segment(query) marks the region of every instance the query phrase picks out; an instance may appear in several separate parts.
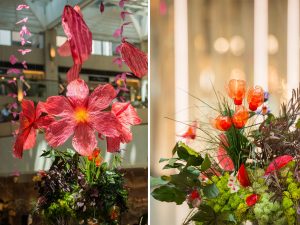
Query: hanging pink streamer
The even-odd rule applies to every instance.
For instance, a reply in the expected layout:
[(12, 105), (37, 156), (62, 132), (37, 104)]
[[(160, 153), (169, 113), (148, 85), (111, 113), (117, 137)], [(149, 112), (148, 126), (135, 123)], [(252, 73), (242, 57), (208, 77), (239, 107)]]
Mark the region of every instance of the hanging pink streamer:
[(119, 69), (120, 67), (121, 69), (123, 62), (122, 58), (118, 57), (114, 59), (113, 62), (113, 63), (118, 65)]
[(121, 11), (120, 16), (123, 21), (124, 21), (127, 15), (131, 15), (132, 13), (125, 11)]
[(28, 19), (28, 17), (25, 17), (25, 18), (17, 22), (16, 24), (27, 23)]
[(103, 13), (105, 8), (103, 1), (101, 1), (99, 10), (100, 10), (101, 13)]
[(16, 68), (9, 68), (7, 71), (8, 76), (10, 74), (20, 74), (21, 72), (21, 70)]
[(23, 55), (24, 55), (31, 52), (33, 50), (29, 49), (18, 49), (18, 53), (19, 52)]
[(128, 0), (120, 0), (119, 3), (119, 7), (124, 8), (125, 4), (125, 2), (128, 2)]
[(21, 38), (23, 38), (25, 35), (30, 36), (31, 36), (31, 32), (30, 31), (27, 27), (28, 26), (23, 25), (19, 33)]
[(17, 5), (19, 6), (15, 9), (18, 11), (25, 9), (29, 9), (30, 7), (28, 5), (24, 4), (19, 4), (21, 5)]
[(121, 27), (117, 28), (114, 33), (113, 36), (113, 37), (117, 38), (122, 37), (124, 29), (124, 27), (132, 23), (130, 22), (126, 22), (122, 24)]
[(24, 69), (28, 69), (27, 63), (24, 59), (24, 61), (22, 61), (22, 66), (23, 64)]
[(10, 63), (13, 65), (17, 63), (18, 61), (18, 60), (15, 55), (11, 55), (9, 59)]

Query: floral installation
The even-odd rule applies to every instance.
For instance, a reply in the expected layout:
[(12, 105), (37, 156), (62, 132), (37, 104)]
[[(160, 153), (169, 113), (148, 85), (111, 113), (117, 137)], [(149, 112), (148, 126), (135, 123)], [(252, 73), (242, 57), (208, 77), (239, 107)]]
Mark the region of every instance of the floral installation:
[[(120, 143), (129, 143), (132, 139), (131, 126), (140, 124), (141, 120), (138, 116), (136, 111), (129, 102), (116, 102), (117, 92), (111, 84), (99, 85), (91, 92), (85, 82), (79, 75), (82, 65), (91, 55), (92, 47), (92, 34), (84, 21), (83, 16), (78, 6), (73, 7), (66, 4), (62, 17), (62, 24), (68, 40), (57, 50), (61, 56), (72, 56), (74, 64), (67, 74), (68, 85), (65, 96), (49, 96), (45, 102), (36, 103), (24, 98), (21, 103), (22, 110), (19, 117), (20, 126), (16, 133), (16, 137), (13, 149), (14, 157), (21, 159), (24, 151), (32, 149), (36, 143), (37, 132), (45, 132), (45, 139), (51, 148), (45, 151), (40, 157), (53, 158), (53, 163), (48, 171), (40, 171), (34, 178), (39, 195), (35, 208), (35, 212), (44, 218), (47, 224), (74, 224), (74, 221), (80, 221), (80, 224), (119, 224), (122, 213), (126, 211), (127, 193), (124, 183), (123, 175), (119, 170), (122, 160), (120, 154)], [(107, 143), (107, 152), (113, 153), (113, 161), (110, 165), (102, 159), (96, 136)], [(64, 151), (56, 149), (65, 143), (71, 137), (74, 150), (68, 149)], [(20, 9), (26, 8), (24, 4)], [(13, 57), (11, 61), (17, 61)]]
[[(225, 224), (243, 224), (247, 221), (260, 225), (291, 225), (300, 224), (300, 142), (299, 138), (300, 126), (300, 120), (298, 116), (300, 112), (300, 89), (293, 90), (293, 95), (287, 104), (282, 104), (280, 112), (278, 116), (273, 115), (269, 109), (267, 104), (269, 96), (260, 86), (251, 87), (247, 90), (246, 81), (233, 79), (228, 82), (227, 89), (228, 97), (217, 95), (218, 101), (218, 107), (207, 105), (216, 113), (216, 117), (210, 121), (213, 131), (207, 127), (207, 123), (199, 121), (191, 124), (186, 133), (181, 136), (182, 140), (177, 143), (172, 151), (173, 157), (160, 159), (160, 163), (165, 163), (163, 170), (172, 169), (171, 175), (164, 175), (157, 178), (151, 177), (152, 196), (159, 201), (174, 202), (179, 205), (186, 202), (191, 209), (183, 224), (191, 224), (195, 223), (200, 225)], [(203, 148), (197, 151), (190, 147), (187, 143), (195, 139), (200, 140)]]

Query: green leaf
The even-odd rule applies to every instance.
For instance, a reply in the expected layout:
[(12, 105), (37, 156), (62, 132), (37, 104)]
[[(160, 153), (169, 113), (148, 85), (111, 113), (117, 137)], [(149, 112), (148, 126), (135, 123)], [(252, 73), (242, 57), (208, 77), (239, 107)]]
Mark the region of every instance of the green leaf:
[(150, 180), (150, 186), (152, 187), (164, 185), (168, 183), (169, 181), (164, 180), (160, 177), (152, 177), (151, 175)]
[(198, 177), (199, 177), (200, 173), (200, 171), (194, 167), (192, 166), (190, 166), (186, 168), (187, 171), (192, 174)]
[(207, 153), (205, 156), (205, 158), (201, 165), (201, 171), (203, 172), (210, 168), (211, 166), (211, 162)]
[(299, 118), (295, 125), (296, 127), (296, 128), (300, 129), (300, 120)]
[(203, 222), (205, 224), (213, 224), (213, 223), (216, 219), (216, 215), (214, 211), (210, 206), (204, 205), (200, 205), (199, 207), (199, 211), (192, 216), (190, 220), (191, 221)]
[(175, 187), (173, 186), (167, 185), (163, 185), (165, 186), (161, 186), (155, 189), (151, 194), (156, 200), (167, 202), (174, 202), (178, 205), (182, 204), (185, 200), (186, 198), (186, 194)]
[(199, 207), (199, 211), (192, 216), (190, 220), (191, 221), (195, 221), (200, 222), (204, 225), (222, 225), (235, 224), (237, 223), (233, 215), (229, 212), (224, 212), (220, 214), (216, 214), (213, 209), (209, 206), (205, 205), (200, 205)]
[(182, 142), (178, 142), (175, 146), (172, 152), (174, 156), (175, 153), (177, 153), (178, 157), (181, 159), (186, 161), (188, 166), (192, 165), (193, 166), (200, 166), (203, 161), (203, 159), (200, 154)]
[(169, 158), (161, 158), (159, 161), (159, 163), (164, 162), (169, 160)]
[(207, 186), (203, 187), (203, 191), (204, 195), (208, 198), (214, 198), (218, 196), (219, 195), (219, 191), (216, 185), (214, 184), (216, 183), (211, 183), (213, 184), (205, 185)]
[(185, 191), (187, 189), (199, 186), (201, 185), (199, 178), (198, 180), (198, 175), (196, 175), (187, 170), (183, 170), (178, 174), (172, 175), (170, 176), (171, 178), (170, 182), (176, 186), (178, 188)]
[(167, 169), (180, 168), (180, 170), (183, 166), (184, 168), (184, 164), (180, 163), (175, 163), (172, 165), (168, 164), (163, 167), (163, 169)]

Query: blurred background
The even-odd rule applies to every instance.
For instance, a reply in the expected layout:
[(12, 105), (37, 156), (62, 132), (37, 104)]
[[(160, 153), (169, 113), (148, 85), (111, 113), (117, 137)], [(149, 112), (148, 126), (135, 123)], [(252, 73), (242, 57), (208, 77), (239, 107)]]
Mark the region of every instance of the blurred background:
[[(115, 82), (115, 75), (130, 71), (125, 65), (121, 68), (112, 63), (116, 55), (116, 46), (120, 44), (120, 40), (113, 37), (114, 32), (123, 22), (120, 17), (119, 0), (0, 0), (0, 7), (0, 138), (0, 224), (12, 224), (17, 225), (22, 224), (38, 224), (28, 218), (37, 195), (32, 180), (38, 170), (47, 170), (52, 162), (40, 157), (42, 151), (48, 148), (43, 135), (39, 133), (36, 148), (25, 152), (22, 160), (12, 158), (13, 132), (18, 127), (18, 123), (13, 123), (14, 117), (8, 105), (14, 103), (15, 99), (9, 96), (17, 93), (18, 101), (16, 106), (19, 110), (20, 103), (24, 97), (23, 90), (27, 93), (26, 98), (36, 102), (45, 100), (49, 96), (66, 94), (66, 73), (73, 64), (71, 57), (60, 57), (57, 53), (57, 48), (65, 42), (66, 38), (61, 25), (61, 16), (64, 6), (67, 4), (80, 6), (83, 16), (93, 35), (93, 48), (91, 57), (84, 63), (80, 77), (86, 81), (91, 91), (99, 84), (110, 83), (116, 87), (123, 84)], [(139, 115), (142, 119), (142, 124), (133, 128), (133, 141), (126, 146), (122, 146), (122, 155), (124, 159), (123, 167), (126, 179), (126, 185), (130, 188), (129, 211), (123, 221), (129, 224), (136, 224), (140, 216), (147, 212), (147, 170), (148, 122), (147, 118), (148, 98), (148, 78), (139, 79), (129, 74), (127, 78), (128, 92), (120, 92), (119, 97), (131, 102), (137, 109)], [(133, 0), (126, 3), (125, 10), (131, 13), (126, 20), (132, 23), (124, 28), (124, 36), (128, 37), (129, 41), (147, 53), (148, 39), (148, 0)], [(23, 56), (16, 51), (22, 46), (19, 34), (21, 26), (15, 23), (28, 16), (26, 25), (32, 34), (30, 39), (31, 43), (27, 43), (25, 47), (33, 51)], [(13, 54), (21, 61), (26, 60), (28, 69), (23, 69), (21, 62), (12, 66), (9, 61), (9, 57)], [(100, 147), (102, 147), (105, 161), (111, 160), (111, 154), (105, 154), (105, 144), (102, 140)], [(31, 7), (27, 10), (16, 11), (18, 4), (27, 4)], [(20, 75), (8, 73), (11, 67), (22, 70)], [(105, 10), (101, 15), (99, 8), (101, 2), (104, 2)], [(72, 148), (70, 139), (61, 149)], [(24, 80), (19, 78), (24, 75)], [(16, 85), (11, 81), (15, 81)]]
[[(299, 0), (156, 0), (151, 0), (151, 52), (151, 118), (150, 137), (151, 151), (150, 167), (152, 176), (162, 175), (162, 166), (158, 162), (160, 158), (170, 158), (177, 139), (187, 130), (187, 126), (174, 122), (174, 120), (185, 122), (196, 120), (207, 120), (215, 115), (211, 115), (209, 109), (199, 102), (195, 97), (199, 98), (213, 106), (217, 101), (212, 87), (226, 95), (225, 86), (231, 78), (247, 80), (247, 86), (260, 85), (270, 92), (269, 106), (273, 114), (278, 114), (280, 103), (287, 100), (291, 94), (291, 90), (298, 87), (299, 81)], [(168, 203), (159, 202), (151, 198), (151, 224), (182, 224), (184, 217), (188, 212), (187, 207)], [(201, 148), (200, 143), (193, 143), (197, 150)]]

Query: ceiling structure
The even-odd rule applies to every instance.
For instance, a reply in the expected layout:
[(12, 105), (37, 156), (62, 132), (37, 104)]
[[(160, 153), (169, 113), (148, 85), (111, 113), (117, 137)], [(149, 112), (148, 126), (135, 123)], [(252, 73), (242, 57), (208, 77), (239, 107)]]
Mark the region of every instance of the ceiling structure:
[[(81, 9), (86, 22), (93, 34), (93, 39), (114, 41), (116, 39), (111, 36), (114, 32), (123, 22), (120, 17), (121, 8), (118, 5), (120, 0), (103, 0), (105, 7), (104, 13), (100, 14), (99, 7), (102, 0), (22, 0), (0, 0), (0, 29), (19, 31), (19, 26), (15, 25), (16, 22), (28, 16), (28, 26), (32, 33), (40, 33), (53, 28), (57, 29), (58, 36), (59, 35), (65, 36), (61, 24), (61, 16), (64, 5), (68, 4), (73, 5), (79, 5)], [(131, 0), (125, 3), (125, 11), (131, 12), (133, 14), (126, 16), (126, 20), (132, 23), (124, 28), (124, 36), (128, 37), (128, 39), (135, 42), (139, 42), (147, 39), (148, 31), (148, 0)], [(30, 10), (15, 11), (17, 6), (23, 3), (30, 5)]]

